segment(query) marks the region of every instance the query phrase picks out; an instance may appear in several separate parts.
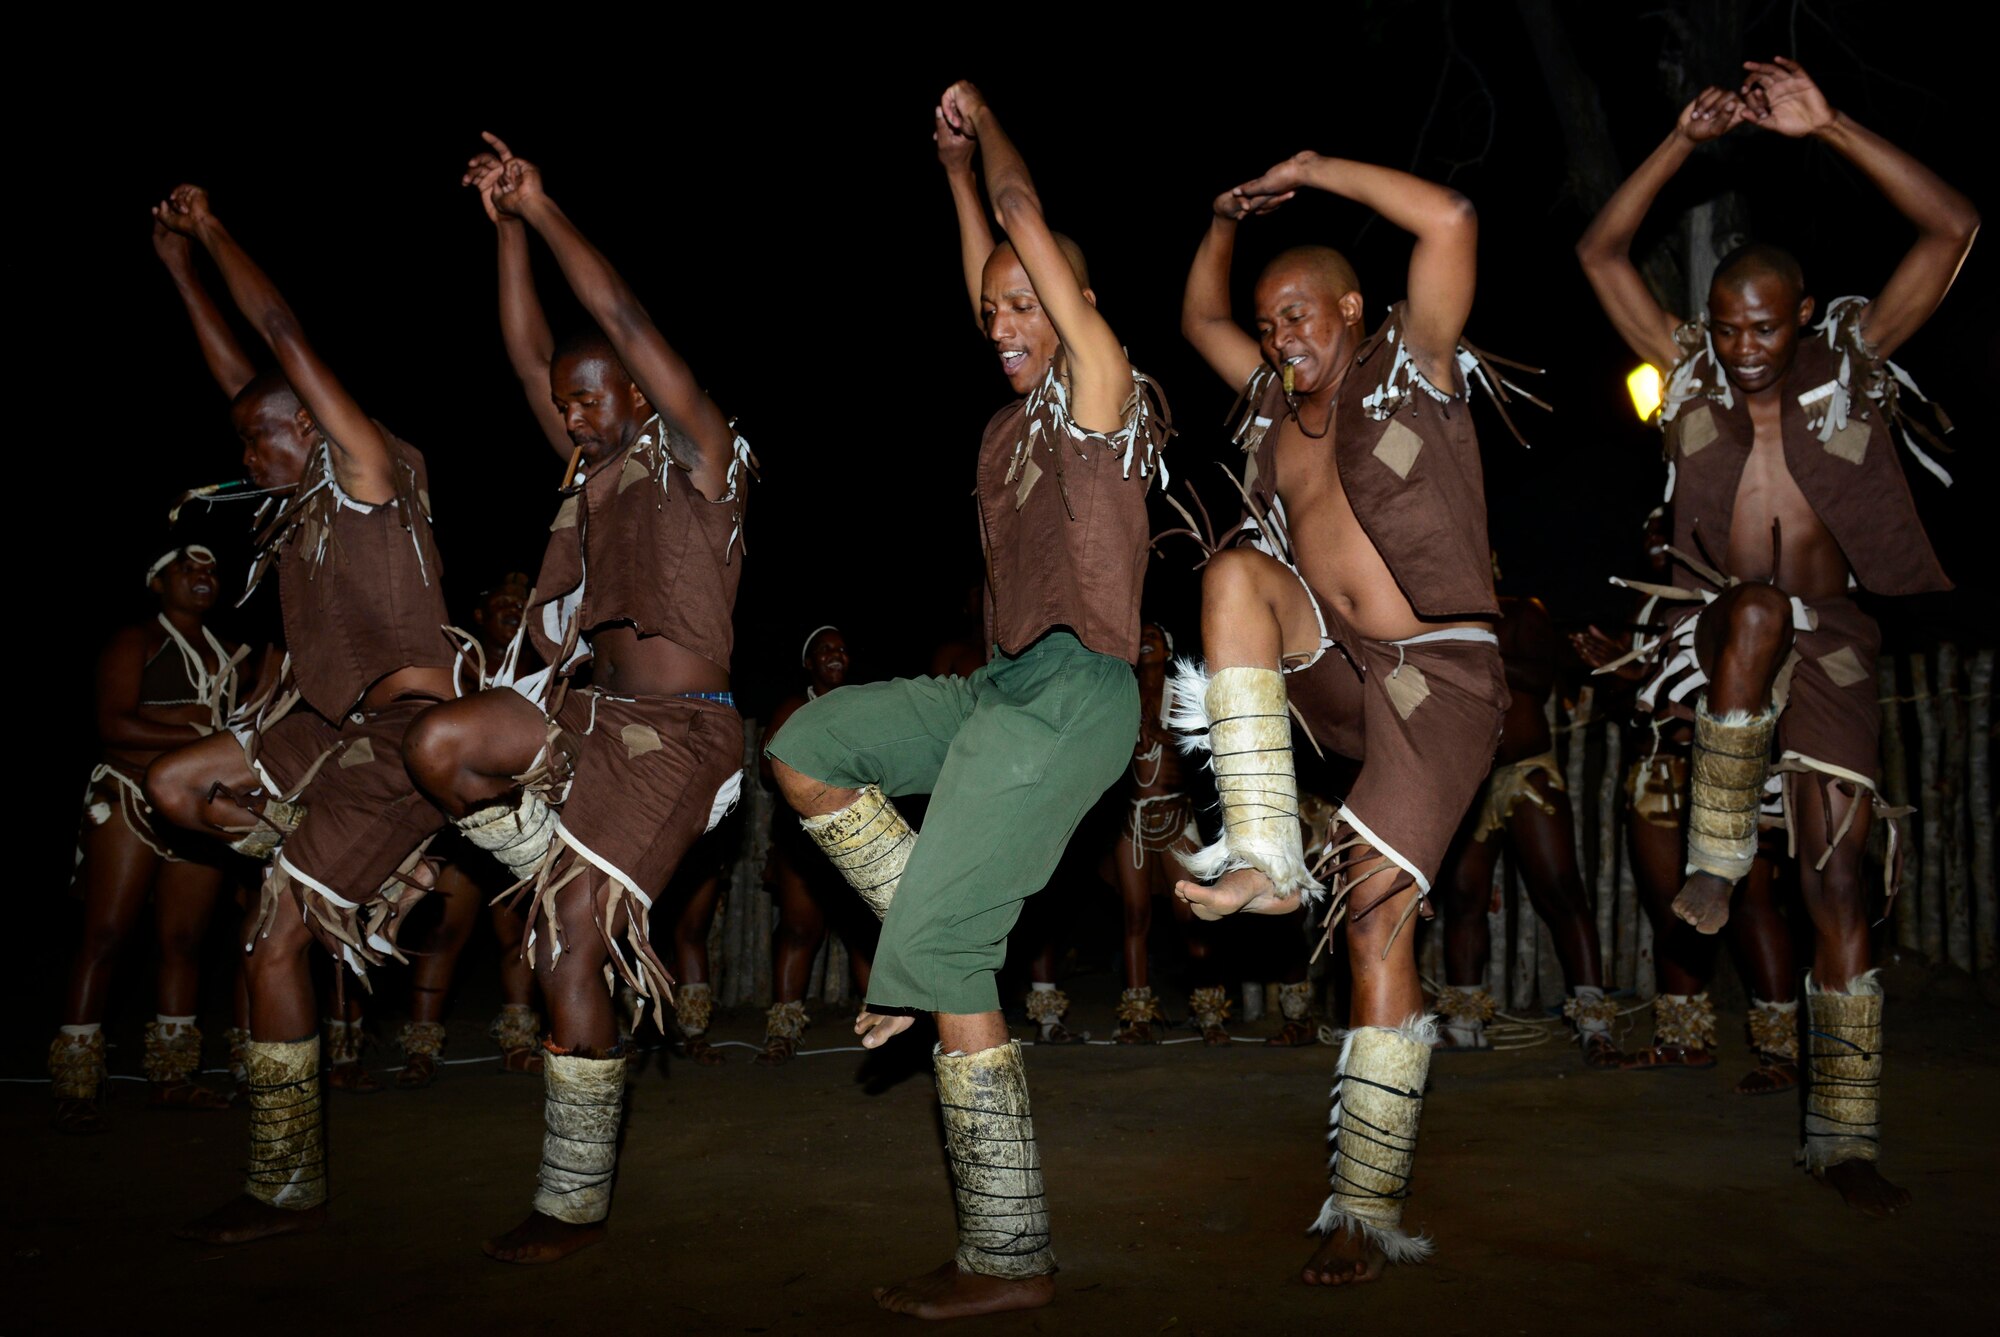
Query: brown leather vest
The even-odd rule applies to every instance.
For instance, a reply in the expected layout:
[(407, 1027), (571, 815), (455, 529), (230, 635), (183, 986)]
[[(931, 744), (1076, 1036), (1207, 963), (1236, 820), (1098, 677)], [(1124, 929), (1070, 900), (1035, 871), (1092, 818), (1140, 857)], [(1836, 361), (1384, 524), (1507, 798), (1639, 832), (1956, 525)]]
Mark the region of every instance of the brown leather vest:
[[(1802, 340), (1781, 385), (1781, 432), (1786, 467), (1815, 512), (1841, 548), (1860, 587), (1891, 597), (1952, 588), (1928, 541), (1896, 451), (1890, 407), (1883, 404), (1888, 365), (1865, 348), (1857, 326), (1865, 303), (1849, 299), (1830, 308), (1828, 321)], [(1663, 417), (1667, 454), (1675, 473), (1670, 497), (1675, 547), (1721, 568), (1726, 561), (1736, 495), (1753, 444), (1754, 429), (1744, 397), (1726, 384), (1701, 324), (1691, 324), (1675, 334), (1684, 352), (1669, 385), (1670, 419)], [(1835, 401), (1846, 405), (1844, 426)]]
[(370, 507), (345, 498), (332, 471), (329, 444), (313, 452), (295, 493), (259, 535), (251, 588), (272, 563), (277, 566), (283, 627), (294, 680), (306, 704), (324, 718), (337, 722), (377, 681), (405, 667), (450, 667), (453, 650), (443, 630), (448, 620), (442, 592), (442, 565), (432, 531), (426, 466), (422, 454), (378, 425), (394, 457), (395, 499)]
[(733, 644), (732, 614), (743, 565), (732, 557), (740, 545), (748, 480), (741, 473), (755, 465), (741, 437), (728, 476), (728, 494), (714, 503), (701, 496), (673, 447), (684, 439), (656, 418), (630, 450), (564, 492), (525, 621), (538, 652), (562, 674), (578, 640), (600, 626), (627, 623), (643, 636), (662, 636), (728, 670)]
[(983, 432), (975, 488), (988, 575), (987, 630), (1003, 654), (1017, 655), (1052, 628), (1067, 627), (1087, 649), (1136, 664), (1140, 643), (1140, 603), (1151, 538), (1145, 499), (1158, 456), (1173, 431), (1157, 385), (1136, 371), (1122, 429), (1110, 435), (1084, 431), (1069, 419), (1059, 361), (1040, 388), (996, 414)]
[[(1498, 617), (1487, 534), (1482, 465), (1466, 389), (1440, 397), (1403, 352), (1398, 337), (1405, 306), (1398, 302), (1383, 325), (1363, 343), (1338, 394), (1331, 441), (1316, 443), (1333, 450), (1340, 480), (1354, 514), (1415, 611), (1422, 618), (1440, 620)], [(1268, 429), (1290, 412), (1278, 373), (1260, 365), (1243, 392), (1251, 408), (1235, 433), (1249, 458), (1243, 485), (1267, 515), (1276, 497), (1275, 434)]]

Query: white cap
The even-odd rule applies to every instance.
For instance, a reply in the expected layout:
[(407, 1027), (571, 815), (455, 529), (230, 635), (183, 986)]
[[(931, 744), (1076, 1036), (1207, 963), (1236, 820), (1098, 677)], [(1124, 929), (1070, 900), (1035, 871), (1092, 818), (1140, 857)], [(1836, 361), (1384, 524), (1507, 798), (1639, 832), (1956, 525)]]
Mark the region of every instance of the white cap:
[(212, 566), (217, 564), (216, 556), (208, 547), (197, 544), (191, 544), (169, 550), (154, 561), (147, 571), (143, 583), (148, 586), (169, 565), (184, 555), (202, 565)]
[(837, 631), (838, 627), (833, 624), (825, 624), (816, 628), (808, 634), (802, 646), (800, 658), (801, 666), (810, 669), (809, 653), (813, 642), (822, 632), (831, 631)]

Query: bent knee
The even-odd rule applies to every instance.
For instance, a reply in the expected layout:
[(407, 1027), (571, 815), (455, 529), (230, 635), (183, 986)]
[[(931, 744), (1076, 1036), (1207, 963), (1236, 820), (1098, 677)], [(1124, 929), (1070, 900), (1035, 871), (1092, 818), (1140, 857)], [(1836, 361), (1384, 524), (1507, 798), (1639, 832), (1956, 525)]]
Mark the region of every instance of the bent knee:
[(423, 712), (410, 725), (401, 744), (405, 766), (418, 785), (430, 793), (442, 793), (453, 789), (461, 769), (465, 746), (465, 731), (446, 705)]
[(166, 753), (147, 766), (142, 782), (143, 791), (148, 804), (171, 824), (184, 827), (200, 825), (199, 802), (190, 766), (175, 753)]
[(1729, 601), (1724, 611), (1729, 640), (1734, 644), (1763, 649), (1779, 649), (1789, 646), (1792, 629), (1792, 608), (1790, 598), (1774, 586), (1762, 582), (1736, 586), (1723, 597)]
[(1204, 601), (1211, 599), (1269, 598), (1271, 585), (1285, 570), (1276, 560), (1253, 548), (1229, 548), (1214, 554), (1203, 569), (1202, 592)]

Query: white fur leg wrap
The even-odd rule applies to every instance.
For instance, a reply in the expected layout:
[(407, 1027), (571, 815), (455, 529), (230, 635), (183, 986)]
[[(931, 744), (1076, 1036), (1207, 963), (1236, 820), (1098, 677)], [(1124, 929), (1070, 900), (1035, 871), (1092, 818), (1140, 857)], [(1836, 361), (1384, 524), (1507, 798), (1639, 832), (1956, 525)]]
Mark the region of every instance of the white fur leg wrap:
[(518, 879), (529, 877), (543, 859), (556, 830), (556, 815), (544, 797), (525, 789), (514, 807), (498, 804), (479, 809), (458, 820), (457, 825), (469, 843), (490, 853)]
[(968, 1055), (947, 1055), (935, 1049), (934, 1064), (957, 1210), (959, 1237), (956, 1265), (965, 1271), (1004, 1278), (1027, 1278), (1056, 1272), (1038, 1147), (1031, 1122), (1025, 1070), (1018, 1042), (1009, 1043)]
[(536, 1212), (575, 1225), (603, 1221), (608, 1215), (623, 1105), (626, 1059), (595, 1059), (550, 1053), (545, 1056), (545, 1132), (538, 1186), (533, 1205)]
[(304, 1041), (285, 1043), (249, 1041), (245, 1047), (250, 1113), (250, 1156), (245, 1193), (271, 1206), (289, 1210), (308, 1210), (326, 1201), (326, 1179), (319, 1038), (315, 1036)]
[(1879, 1100), (1882, 1066), (1882, 992), (1874, 970), (1853, 978), (1846, 992), (1821, 991), (1808, 973), (1806, 984), (1808, 1018), (1804, 1138), (1799, 1160), (1814, 1171), (1852, 1160), (1876, 1161), (1880, 1149)]
[(885, 917), (917, 836), (879, 787), (871, 785), (862, 788), (854, 802), (834, 813), (802, 819), (804, 829), (878, 918)]
[(1705, 872), (1735, 883), (1748, 873), (1756, 853), (1758, 810), (1766, 777), (1776, 717), (1775, 707), (1754, 718), (1744, 712), (1728, 712), (1720, 717), (1710, 714), (1705, 698), (1698, 702), (1687, 823), (1688, 873)]
[(1170, 720), (1174, 727), (1196, 731), (1189, 747), (1209, 752), (1221, 807), (1222, 839), (1198, 851), (1178, 855), (1193, 877), (1209, 883), (1236, 869), (1254, 868), (1270, 879), (1277, 895), (1321, 892), (1305, 863), (1291, 741), (1291, 724), (1282, 674), (1278, 670), (1232, 666), (1207, 675), (1184, 660), (1177, 666)]
[(1331, 1181), (1333, 1190), (1312, 1229), (1329, 1234), (1343, 1229), (1366, 1236), (1394, 1263), (1421, 1263), (1434, 1252), (1428, 1237), (1408, 1235), (1401, 1223), (1413, 1166), (1425, 1084), (1438, 1026), (1435, 1016), (1414, 1016), (1399, 1027), (1361, 1027), (1347, 1033), (1340, 1052), (1331, 1116)]

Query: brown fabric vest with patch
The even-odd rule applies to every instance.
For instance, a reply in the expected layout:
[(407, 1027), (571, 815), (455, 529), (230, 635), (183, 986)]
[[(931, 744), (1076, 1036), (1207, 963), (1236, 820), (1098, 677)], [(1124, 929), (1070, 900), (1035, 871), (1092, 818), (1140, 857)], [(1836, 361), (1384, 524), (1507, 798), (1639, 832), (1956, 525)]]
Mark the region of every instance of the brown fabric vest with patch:
[[(669, 446), (641, 442), (566, 492), (550, 528), (551, 535), (526, 618), (536, 649), (560, 671), (565, 647), (548, 633), (543, 610), (582, 589), (574, 627), (581, 636), (610, 623), (632, 625), (641, 636), (661, 636), (728, 670), (733, 646), (733, 610), (742, 568), (731, 553), (742, 522), (747, 475), (735, 477), (735, 497), (714, 502), (704, 498)], [(671, 442), (676, 434), (662, 427)]]
[(338, 722), (378, 680), (407, 667), (450, 668), (453, 650), (443, 631), (448, 621), (442, 590), (442, 564), (432, 533), (426, 464), (421, 452), (382, 429), (393, 458), (396, 499), (364, 509), (338, 498), (327, 447), (314, 453), (293, 497), (259, 539), (278, 570), (283, 628), (294, 680), (306, 704), (325, 719)]
[[(1151, 537), (1145, 500), (1151, 479), (1137, 461), (1147, 455), (1148, 441), (1138, 441), (1129, 477), (1124, 471), (1124, 452), (1095, 435), (1072, 439), (1045, 420), (1016, 477), (1008, 478), (1016, 447), (1031, 426), (1024, 398), (997, 412), (984, 431), (977, 465), (975, 490), (988, 577), (987, 632), (1002, 654), (1017, 655), (1053, 628), (1067, 627), (1087, 649), (1136, 664), (1140, 645), (1140, 605)], [(1143, 432), (1156, 452), (1168, 431), (1161, 411)]]
[[(1337, 396), (1332, 440), (1308, 443), (1334, 452), (1339, 478), (1352, 510), (1415, 612), (1427, 620), (1498, 618), (1487, 532), (1482, 465), (1468, 399), (1463, 391), (1442, 402), (1413, 385), (1401, 404), (1383, 419), (1373, 417), (1363, 400), (1384, 390), (1396, 353), (1387, 336), (1403, 322), (1403, 304), (1397, 303), (1387, 321), (1362, 345)], [(1267, 513), (1276, 494), (1276, 425), (1290, 413), (1279, 375), (1261, 367), (1247, 388), (1258, 416), (1271, 422), (1251, 452), (1245, 486)]]
[[(1837, 380), (1842, 355), (1820, 338), (1802, 336), (1799, 352), (1783, 381), (1780, 396), (1782, 442), (1787, 469), (1816, 514), (1840, 546), (1861, 588), (1890, 597), (1952, 588), (1929, 543), (1883, 414), (1858, 390), (1868, 380), (1867, 364), (1851, 351), (1851, 405), (1847, 424), (1823, 443), (1809, 423), (1799, 397)], [(1730, 408), (1713, 398), (1686, 404), (1665, 427), (1668, 456), (1676, 468), (1671, 507), (1676, 547), (1725, 570), (1736, 495), (1753, 445), (1754, 429), (1744, 397), (1738, 391)]]

